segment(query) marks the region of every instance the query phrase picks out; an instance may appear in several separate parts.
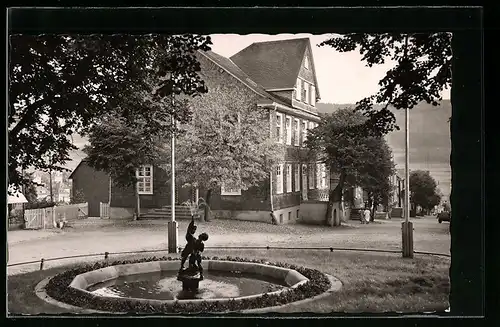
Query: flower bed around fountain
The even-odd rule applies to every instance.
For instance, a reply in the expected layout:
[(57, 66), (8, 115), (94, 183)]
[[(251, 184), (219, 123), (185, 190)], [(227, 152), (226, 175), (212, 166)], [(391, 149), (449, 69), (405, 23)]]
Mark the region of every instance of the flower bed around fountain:
[(116, 278), (120, 276), (166, 270), (178, 269), (178, 259), (169, 257), (153, 257), (136, 260), (116, 261), (111, 263), (103, 262), (72, 269), (51, 278), (45, 288), (47, 295), (58, 301), (87, 309), (111, 312), (156, 313), (231, 312), (282, 305), (310, 298), (325, 292), (332, 286), (327, 276), (317, 270), (281, 263), (270, 264), (264, 260), (252, 260), (228, 257), (224, 258), (204, 258), (208, 264), (206, 269), (217, 271), (234, 271), (266, 275), (282, 279), (288, 287), (275, 292), (231, 298), (180, 300), (159, 300), (100, 296), (87, 291), (88, 287), (97, 283)]

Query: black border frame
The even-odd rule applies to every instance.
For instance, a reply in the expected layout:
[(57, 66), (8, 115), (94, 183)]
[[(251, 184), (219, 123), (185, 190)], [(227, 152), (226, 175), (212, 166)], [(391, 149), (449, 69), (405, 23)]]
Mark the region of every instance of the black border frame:
[[(452, 255), (451, 276), (451, 297), (452, 315), (466, 317), (486, 315), (485, 258), (485, 166), (483, 58), (483, 11), (480, 7), (456, 8), (428, 8), (424, 7), (394, 8), (227, 8), (115, 8), (90, 9), (82, 8), (54, 8), (50, 9), (30, 8), (11, 9), (8, 13), (8, 33), (42, 34), (47, 33), (131, 33), (138, 34), (160, 32), (177, 33), (236, 33), (240, 34), (257, 33), (271, 34), (308, 32), (314, 34), (322, 33), (403, 31), (450, 31), (454, 33), (453, 44), (453, 87), (451, 92), (453, 121), (452, 126), (452, 201), (453, 214), (451, 251)], [(282, 322), (289, 323), (288, 319), (276, 320), (253, 318), (225, 318), (223, 322), (261, 325)], [(414, 317), (408, 318), (412, 324), (430, 323), (429, 318)], [(296, 323), (321, 323), (323, 319), (298, 319)], [(67, 320), (41, 319), (36, 322), (42, 324), (60, 321), (67, 325)], [(89, 324), (88, 319), (71, 319), (71, 323)], [(98, 319), (98, 324), (114, 323), (110, 318)], [(350, 323), (364, 323), (356, 318), (348, 319)], [(157, 318), (150, 318), (151, 322), (166, 322)], [(171, 318), (173, 323), (189, 321)], [(326, 320), (329, 316), (319, 316)]]

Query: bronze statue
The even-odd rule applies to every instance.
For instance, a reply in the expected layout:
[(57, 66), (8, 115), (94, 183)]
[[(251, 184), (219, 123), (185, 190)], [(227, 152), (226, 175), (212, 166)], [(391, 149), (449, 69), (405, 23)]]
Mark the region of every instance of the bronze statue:
[(188, 226), (186, 234), (186, 239), (187, 243), (184, 249), (182, 250), (181, 255), (181, 264), (180, 271), (184, 270), (184, 265), (189, 255), (193, 252), (195, 246), (196, 240), (196, 236), (195, 238), (194, 234), (196, 231), (197, 227), (195, 224), (194, 220), (194, 216), (192, 214), (192, 219), (189, 225)]
[(202, 258), (201, 254), (204, 250), (204, 242), (208, 240), (208, 234), (206, 233), (201, 233), (195, 243), (193, 251), (190, 256), (189, 261), (189, 267), (190, 269), (198, 271), (200, 274), (200, 278), (203, 279), (203, 267), (201, 266)]

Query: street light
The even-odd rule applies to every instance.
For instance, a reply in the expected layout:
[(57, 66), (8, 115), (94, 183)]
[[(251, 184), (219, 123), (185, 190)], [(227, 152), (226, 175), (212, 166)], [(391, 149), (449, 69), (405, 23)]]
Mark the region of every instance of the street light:
[(172, 91), (171, 106), (172, 104), (171, 123), (171, 183), (171, 219), (168, 223), (167, 230), (168, 228), (168, 253), (177, 253), (178, 247), (178, 225), (175, 219), (175, 209), (176, 205), (175, 196), (175, 131), (176, 123), (174, 115), (174, 109), (175, 102), (174, 93), (180, 91), (179, 87), (175, 87)]

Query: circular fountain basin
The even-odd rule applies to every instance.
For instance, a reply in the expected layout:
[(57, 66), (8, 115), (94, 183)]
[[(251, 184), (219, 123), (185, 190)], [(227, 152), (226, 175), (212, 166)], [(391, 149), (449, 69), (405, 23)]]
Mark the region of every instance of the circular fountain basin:
[(94, 296), (107, 298), (112, 301), (126, 301), (130, 303), (143, 303), (171, 305), (177, 302), (226, 301), (232, 300), (237, 301), (261, 296), (265, 293), (270, 294), (275, 294), (283, 292), (307, 282), (308, 278), (294, 270), (258, 263), (211, 260), (207, 260), (203, 262), (204, 269), (204, 280), (200, 282), (199, 288), (197, 292), (182, 291), (182, 283), (177, 280), (177, 274), (179, 267), (179, 261), (160, 261), (129, 264), (111, 266), (77, 275), (69, 286), (79, 292), (90, 293)]

